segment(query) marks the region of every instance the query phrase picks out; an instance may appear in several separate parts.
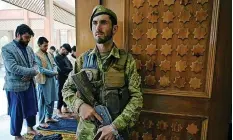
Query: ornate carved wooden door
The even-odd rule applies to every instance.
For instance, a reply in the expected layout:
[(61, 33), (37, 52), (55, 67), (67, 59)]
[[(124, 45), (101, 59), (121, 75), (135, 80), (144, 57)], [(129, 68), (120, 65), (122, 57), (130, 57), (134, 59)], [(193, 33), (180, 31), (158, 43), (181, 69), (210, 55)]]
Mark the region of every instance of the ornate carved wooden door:
[[(211, 125), (211, 133), (216, 132), (216, 124), (214, 120), (208, 121), (212, 116), (216, 115), (211, 108), (215, 106), (213, 102), (216, 97), (212, 98), (214, 81), (214, 69), (216, 53), (216, 48), (219, 7), (219, 0), (116, 0), (104, 0), (100, 3), (113, 10), (118, 14), (119, 31), (116, 36), (115, 41), (120, 48), (124, 48), (133, 54), (134, 58), (136, 59), (138, 71), (142, 77), (142, 85), (144, 97), (144, 107), (135, 130), (132, 133), (131, 139), (136, 140), (206, 140), (208, 135), (208, 139), (214, 139), (215, 134), (208, 134)], [(77, 40), (77, 46), (83, 48), (84, 43), (78, 35), (83, 36), (79, 29), (84, 30), (79, 26), (86, 27), (79, 24)], [(78, 1), (77, 7), (82, 7), (85, 3)], [(93, 47), (87, 45), (84, 50)], [(96, 4), (89, 6), (93, 8)], [(209, 124), (210, 121), (214, 125)], [(76, 11), (79, 12), (78, 8)]]
[(138, 129), (132, 134), (134, 139), (141, 139), (148, 140), (152, 139), (161, 140), (194, 140), (206, 139), (208, 127), (208, 117), (207, 113), (208, 103), (208, 98), (211, 98), (212, 83), (215, 57), (214, 57), (216, 45), (216, 36), (218, 16), (217, 14), (218, 8), (218, 2), (215, 0), (211, 1), (205, 0), (132, 0), (129, 4), (129, 16), (132, 20), (129, 27), (129, 49), (134, 55), (136, 59), (138, 69), (141, 74), (143, 83), (143, 93), (146, 94), (144, 102), (144, 110), (141, 116)]

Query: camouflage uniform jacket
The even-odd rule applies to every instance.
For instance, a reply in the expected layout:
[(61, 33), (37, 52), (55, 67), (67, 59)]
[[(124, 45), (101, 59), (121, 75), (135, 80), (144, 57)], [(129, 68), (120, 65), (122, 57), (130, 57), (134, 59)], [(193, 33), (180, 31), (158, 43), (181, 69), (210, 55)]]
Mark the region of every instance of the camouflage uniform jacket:
[[(141, 109), (143, 105), (143, 99), (141, 90), (140, 85), (141, 87), (141, 78), (137, 71), (136, 67), (136, 63), (132, 55), (130, 54), (129, 54), (127, 59), (125, 73), (128, 83), (128, 88), (130, 96), (130, 99), (128, 103), (121, 114), (113, 121), (113, 123), (116, 127), (118, 131), (122, 131), (123, 130), (127, 127), (131, 127), (135, 124), (138, 119)], [(76, 96), (76, 92), (77, 90), (70, 76), (69, 77), (64, 86), (62, 91), (64, 100), (71, 109), (75, 112), (77, 112), (79, 107), (83, 102), (81, 99)], [(77, 132), (78, 138), (93, 139), (96, 129), (94, 125), (89, 121), (85, 121), (80, 118), (80, 122), (79, 123)], [(101, 63), (101, 60), (97, 47), (90, 52), (90, 54), (94, 53), (97, 57), (97, 65), (101, 71), (103, 67), (108, 67)], [(75, 73), (79, 72), (82, 68), (83, 64), (84, 54), (82, 54), (77, 60), (76, 66), (75, 69)], [(115, 46), (114, 46), (111, 51), (107, 59), (111, 59), (110, 55), (116, 58), (120, 58), (119, 49)]]

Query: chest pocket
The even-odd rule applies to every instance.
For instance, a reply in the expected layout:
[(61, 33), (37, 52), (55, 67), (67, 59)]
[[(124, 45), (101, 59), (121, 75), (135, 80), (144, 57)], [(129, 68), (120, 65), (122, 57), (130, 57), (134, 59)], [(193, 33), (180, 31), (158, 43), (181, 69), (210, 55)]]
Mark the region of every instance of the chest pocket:
[(103, 93), (104, 95), (104, 99), (103, 99), (105, 104), (108, 108), (112, 117), (112, 118), (116, 118), (119, 115), (123, 108), (122, 107), (123, 104), (122, 95), (127, 95), (128, 97), (127, 86), (125, 86), (125, 76), (124, 69), (120, 71), (117, 70), (111, 67), (110, 67), (108, 71), (103, 74), (104, 87), (105, 89)]
[(107, 72), (104, 72), (103, 77), (104, 81), (104, 85), (106, 89), (119, 88), (123, 87), (125, 84), (125, 77), (124, 70), (122, 71), (118, 71), (114, 69), (111, 66)]

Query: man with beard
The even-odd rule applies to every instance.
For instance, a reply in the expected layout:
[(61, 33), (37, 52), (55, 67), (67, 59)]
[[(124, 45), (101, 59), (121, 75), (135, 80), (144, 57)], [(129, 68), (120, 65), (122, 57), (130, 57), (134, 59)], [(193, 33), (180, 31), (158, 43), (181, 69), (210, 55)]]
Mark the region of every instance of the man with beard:
[(49, 41), (44, 37), (40, 37), (37, 42), (39, 49), (35, 54), (36, 54), (36, 61), (38, 65), (40, 73), (36, 75), (37, 89), (38, 98), (39, 106), (39, 127), (37, 128), (45, 128), (45, 129), (49, 127), (48, 123), (54, 123), (58, 121), (52, 118), (54, 105), (54, 101), (58, 101), (58, 96), (55, 76), (58, 74), (56, 65), (54, 59), (54, 57), (48, 52), (47, 51), (48, 47), (48, 43)]
[(15, 38), (16, 37), (13, 41), (6, 45), (2, 49), (2, 55), (4, 62), (6, 72), (4, 88), (6, 92), (8, 101), (8, 114), (11, 117), (10, 122), (10, 132), (13, 137), (14, 135), (16, 140), (24, 140), (20, 133), (22, 129), (23, 119), (26, 119), (27, 125), (27, 133), (35, 135), (40, 134), (32, 128), (36, 123), (36, 115), (38, 110), (36, 92), (35, 87), (34, 78), (38, 73), (38, 69), (37, 65), (35, 61), (35, 56), (32, 48), (28, 46), (29, 41), (34, 34), (30, 27), (24, 24), (22, 24), (17, 27), (15, 34)]
[(57, 55), (55, 57), (55, 61), (57, 65), (58, 69), (58, 81), (59, 85), (58, 96), (59, 98), (57, 108), (57, 115), (62, 118), (63, 117), (69, 117), (67, 116), (62, 114), (62, 107), (64, 107), (64, 112), (68, 113), (69, 111), (66, 104), (63, 100), (62, 93), (61, 91), (65, 82), (67, 79), (69, 74), (73, 69), (72, 65), (68, 58), (67, 59), (67, 55), (71, 52), (71, 48), (69, 44), (66, 43), (61, 46), (59, 51)]
[(111, 140), (118, 139), (119, 134), (125, 139), (129, 139), (128, 128), (133, 126), (136, 122), (139, 116), (143, 103), (142, 93), (140, 88), (141, 78), (137, 72), (135, 60), (132, 55), (123, 50), (117, 48), (116, 44), (113, 41), (113, 37), (116, 33), (118, 28), (116, 13), (100, 5), (94, 8), (90, 21), (90, 25), (96, 44), (95, 48), (82, 54), (77, 60), (77, 67), (74, 68), (76, 73), (82, 71), (86, 72), (89, 80), (94, 88), (95, 93), (93, 94), (99, 105), (102, 105), (107, 107), (113, 121), (111, 124), (98, 128), (99, 126), (95, 124), (93, 120), (98, 120), (102, 122), (101, 114), (97, 114), (93, 107), (83, 101), (84, 98), (80, 98), (80, 94), (77, 90), (71, 77), (68, 78), (63, 88), (63, 96), (64, 100), (71, 108), (75, 112), (79, 114), (80, 118), (76, 134), (78, 139), (92, 140), (98, 132), (102, 132), (99, 139)]

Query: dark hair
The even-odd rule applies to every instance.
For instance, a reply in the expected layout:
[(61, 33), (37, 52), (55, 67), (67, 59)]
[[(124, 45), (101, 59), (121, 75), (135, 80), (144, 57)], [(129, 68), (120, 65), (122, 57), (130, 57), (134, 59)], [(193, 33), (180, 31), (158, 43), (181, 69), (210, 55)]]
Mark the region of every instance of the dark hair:
[(74, 46), (70, 49), (72, 49), (72, 51), (76, 52), (76, 46)]
[(55, 51), (57, 49), (53, 46), (51, 46), (50, 49)]
[(17, 26), (15, 33), (15, 37), (17, 37), (17, 34), (23, 35), (23, 34), (27, 33), (32, 36), (34, 36), (34, 32), (32, 30), (29, 26), (25, 24), (20, 24), (22, 25)]
[(71, 50), (71, 46), (67, 43), (66, 43), (61, 46), (62, 47), (64, 48), (69, 52), (73, 51)]
[(49, 41), (44, 37), (39, 37), (38, 41), (37, 42), (38, 45), (42, 45), (44, 42), (48, 43)]

